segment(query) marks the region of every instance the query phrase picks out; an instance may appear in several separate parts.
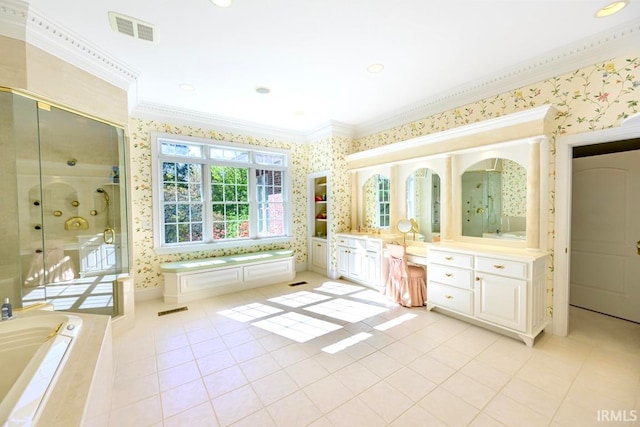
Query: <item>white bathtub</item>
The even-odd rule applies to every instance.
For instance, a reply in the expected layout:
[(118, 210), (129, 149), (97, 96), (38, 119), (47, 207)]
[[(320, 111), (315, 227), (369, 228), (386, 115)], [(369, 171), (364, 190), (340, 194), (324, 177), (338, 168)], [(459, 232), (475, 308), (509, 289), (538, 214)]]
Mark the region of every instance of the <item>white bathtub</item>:
[(83, 321), (77, 316), (53, 313), (37, 313), (21, 313), (11, 320), (0, 321), (0, 364), (2, 371), (0, 378), (0, 426), (18, 426), (36, 425), (39, 416), (67, 359)]

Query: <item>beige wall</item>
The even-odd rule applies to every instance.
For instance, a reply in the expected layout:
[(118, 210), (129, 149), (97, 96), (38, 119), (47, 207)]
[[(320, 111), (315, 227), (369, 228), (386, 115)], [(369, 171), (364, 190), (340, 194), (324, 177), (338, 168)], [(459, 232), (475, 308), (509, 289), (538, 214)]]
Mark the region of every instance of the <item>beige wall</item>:
[(27, 65), (26, 52), (26, 47), (24, 42), (11, 38), (0, 36), (0, 52), (3, 52), (0, 56), (0, 86), (26, 90), (27, 86), (27, 80), (26, 69)]
[(128, 122), (128, 109), (127, 92), (48, 53), (36, 47), (18, 40), (6, 37), (0, 35), (0, 86), (22, 91), (64, 107), (125, 127)]

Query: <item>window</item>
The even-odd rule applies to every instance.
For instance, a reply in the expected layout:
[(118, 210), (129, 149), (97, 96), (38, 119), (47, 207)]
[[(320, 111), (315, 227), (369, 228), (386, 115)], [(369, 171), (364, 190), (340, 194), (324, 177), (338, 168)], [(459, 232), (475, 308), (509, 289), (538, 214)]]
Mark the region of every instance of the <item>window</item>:
[(288, 161), (288, 153), (282, 150), (258, 149), (249, 146), (170, 135), (154, 135), (153, 154), (155, 161), (153, 172), (153, 182), (158, 184), (154, 190), (154, 235), (156, 251), (162, 253), (256, 244), (289, 239), (291, 227), (290, 188)]
[(389, 227), (390, 223), (390, 181), (388, 178), (378, 177), (377, 196), (377, 202), (378, 224), (379, 227)]

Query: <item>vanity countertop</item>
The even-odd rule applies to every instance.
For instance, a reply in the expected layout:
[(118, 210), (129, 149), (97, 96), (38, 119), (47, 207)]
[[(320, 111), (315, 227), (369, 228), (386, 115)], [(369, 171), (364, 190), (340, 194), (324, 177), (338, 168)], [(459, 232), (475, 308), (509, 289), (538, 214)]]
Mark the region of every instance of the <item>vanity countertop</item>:
[(536, 259), (542, 256), (548, 255), (548, 252), (541, 250), (534, 250), (504, 246), (481, 244), (452, 241), (446, 241), (432, 244), (434, 248), (437, 247), (444, 249), (448, 249), (475, 254), (496, 255), (506, 257), (513, 256), (511, 257)]
[(348, 231), (342, 232), (336, 234), (348, 237), (361, 238), (372, 239), (385, 241), (398, 240), (402, 240), (402, 234), (386, 233), (368, 232)]

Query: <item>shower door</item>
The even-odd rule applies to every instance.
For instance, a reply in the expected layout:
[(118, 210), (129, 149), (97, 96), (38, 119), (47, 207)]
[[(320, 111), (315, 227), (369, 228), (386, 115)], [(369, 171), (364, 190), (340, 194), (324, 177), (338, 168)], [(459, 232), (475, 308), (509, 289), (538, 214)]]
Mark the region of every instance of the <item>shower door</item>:
[(22, 304), (27, 305), (43, 301), (54, 305), (54, 310), (60, 310), (115, 315), (117, 310), (115, 283), (120, 274), (128, 272), (126, 242), (126, 196), (123, 183), (123, 161), (124, 135), (122, 129), (45, 103), (14, 95), (14, 120), (16, 151), (17, 189), (22, 270)]

